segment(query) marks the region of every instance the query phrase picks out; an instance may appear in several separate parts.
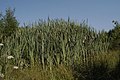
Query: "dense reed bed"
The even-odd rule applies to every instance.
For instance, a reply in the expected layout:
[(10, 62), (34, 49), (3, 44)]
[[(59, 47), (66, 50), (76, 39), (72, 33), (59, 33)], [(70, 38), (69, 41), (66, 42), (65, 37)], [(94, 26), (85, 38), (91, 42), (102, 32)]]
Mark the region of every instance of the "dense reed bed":
[[(3, 74), (5, 80), (119, 80), (119, 72), (115, 75), (119, 67), (118, 68), (120, 62), (119, 57), (119, 51), (110, 51), (108, 50), (109, 44), (108, 37), (105, 31), (101, 31), (97, 32), (95, 29), (90, 27), (85, 23), (84, 22), (79, 24), (71, 21), (70, 20), (66, 21), (62, 19), (50, 20), (46, 21), (40, 21), (29, 26), (25, 25), (24, 27), (20, 27), (18, 28), (16, 33), (10, 36), (5, 38), (1, 35), (1, 43), (3, 43), (3, 46), (0, 46), (0, 69), (1, 74)], [(8, 59), (9, 56), (12, 56), (12, 58)]]

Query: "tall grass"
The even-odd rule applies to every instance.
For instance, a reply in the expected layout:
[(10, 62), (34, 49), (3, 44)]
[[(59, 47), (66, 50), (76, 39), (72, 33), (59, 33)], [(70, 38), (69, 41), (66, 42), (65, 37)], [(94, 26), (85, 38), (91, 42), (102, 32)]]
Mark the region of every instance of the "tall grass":
[[(40, 21), (38, 23), (31, 25), (33, 26), (28, 26), (20, 27), (16, 33), (2, 41), (4, 45), (3, 47), (0, 47), (0, 56), (1, 62), (3, 59), (3, 64), (0, 64), (2, 68), (1, 72), (5, 74), (5, 79), (11, 80), (8, 78), (10, 78), (8, 73), (10, 73), (8, 69), (6, 69), (7, 65), (5, 64), (12, 65), (10, 64), (15, 65), (19, 67), (21, 73), (21, 71), (25, 73), (29, 71), (28, 75), (33, 75), (31, 69), (36, 66), (37, 63), (39, 68), (38, 75), (39, 73), (41, 77), (44, 73), (43, 71), (47, 71), (44, 77), (49, 77), (45, 79), (40, 79), (40, 76), (38, 80), (48, 80), (46, 79), (55, 80), (67, 79), (69, 80), (73, 79), (73, 78), (68, 75), (72, 75), (76, 77), (74, 79), (82, 79), (77, 74), (81, 75), (82, 71), (77, 68), (84, 69), (82, 70), (87, 69), (87, 70), (91, 69), (95, 67), (95, 64), (101, 65), (101, 61), (103, 61), (103, 63), (108, 63), (105, 65), (109, 65), (109, 67), (116, 66), (117, 62), (119, 58), (117, 56), (110, 53), (108, 51), (109, 44), (107, 36), (104, 31), (98, 32), (95, 29), (91, 28), (85, 23), (84, 22), (79, 24), (74, 22), (56, 19), (56, 20)], [(13, 63), (8, 63), (8, 61), (5, 56), (9, 56), (10, 55), (14, 56), (14, 58), (11, 62)], [(65, 73), (64, 70), (69, 70), (65, 67), (69, 67), (71, 68), (70, 72), (71, 71), (73, 70), (73, 74), (72, 72)], [(55, 76), (55, 73), (61, 74), (62, 70), (64, 72), (60, 75)], [(74, 70), (75, 72), (76, 70), (80, 70), (79, 71), (74, 74)], [(109, 56), (113, 60), (109, 61)], [(29, 68), (29, 70), (24, 72), (24, 68), (25, 70)], [(85, 80), (84, 74), (82, 80)], [(60, 71), (58, 72), (53, 72), (55, 71)], [(60, 65), (65, 65), (63, 66)]]

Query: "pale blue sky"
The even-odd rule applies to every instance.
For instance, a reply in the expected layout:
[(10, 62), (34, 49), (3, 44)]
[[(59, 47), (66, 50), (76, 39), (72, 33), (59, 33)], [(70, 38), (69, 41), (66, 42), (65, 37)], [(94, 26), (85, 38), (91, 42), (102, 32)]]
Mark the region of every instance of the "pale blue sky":
[(20, 25), (23, 25), (24, 21), (26, 23), (37, 21), (39, 20), (37, 19), (47, 19), (48, 17), (48, 16), (53, 19), (60, 18), (67, 19), (69, 17), (73, 20), (78, 22), (82, 22), (83, 20), (87, 20), (88, 18), (88, 22), (89, 26), (93, 27), (98, 30), (103, 30), (101, 29), (108, 30), (113, 28), (112, 20), (118, 20), (120, 23), (120, 0), (0, 0), (0, 12), (4, 13), (7, 7), (15, 8), (16, 9), (15, 14), (15, 15), (20, 23)]

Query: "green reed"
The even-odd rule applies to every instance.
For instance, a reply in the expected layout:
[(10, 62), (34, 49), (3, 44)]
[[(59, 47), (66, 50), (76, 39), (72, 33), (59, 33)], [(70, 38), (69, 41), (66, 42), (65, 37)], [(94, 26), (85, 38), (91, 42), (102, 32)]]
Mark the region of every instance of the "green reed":
[(68, 21), (56, 19), (57, 20), (39, 21), (38, 23), (34, 24), (31, 25), (33, 26), (28, 26), (20, 27), (16, 33), (11, 36), (7, 37), (4, 41), (1, 41), (5, 44), (0, 51), (1, 53), (1, 55), (12, 55), (15, 57), (14, 64), (19, 66), (22, 67), (31, 67), (35, 65), (35, 63), (39, 63), (42, 67), (44, 69), (46, 69), (48, 66), (51, 71), (53, 67), (54, 66), (58, 66), (62, 64), (69, 66), (74, 65), (75, 63), (79, 64), (83, 64), (84, 66), (88, 66), (89, 64), (93, 65), (95, 60), (96, 60), (96, 57), (94, 56), (98, 56), (97, 59), (98, 59), (100, 54), (103, 54), (107, 52), (108, 50), (109, 43), (107, 39), (108, 39), (104, 31), (98, 33), (95, 29), (91, 28), (85, 23), (84, 22), (80, 24), (70, 21)]

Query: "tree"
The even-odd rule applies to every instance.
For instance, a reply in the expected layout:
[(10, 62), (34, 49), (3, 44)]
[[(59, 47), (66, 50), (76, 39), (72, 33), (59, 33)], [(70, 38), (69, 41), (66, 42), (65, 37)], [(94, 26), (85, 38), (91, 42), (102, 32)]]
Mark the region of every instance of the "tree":
[(114, 29), (110, 30), (108, 33), (108, 35), (110, 43), (110, 49), (114, 49), (117, 50), (115, 49), (119, 50), (120, 48), (120, 23), (119, 25), (118, 21), (112, 21), (115, 25)]
[(18, 21), (17, 20), (15, 16), (14, 18), (14, 15), (15, 9), (11, 10), (9, 7), (6, 11), (6, 13), (1, 19), (1, 26), (0, 27), (1, 27), (3, 31), (2, 32), (4, 35), (5, 36), (7, 37), (12, 35), (10, 34), (14, 34), (16, 31), (19, 25)]
[(3, 16), (1, 12), (0, 15), (0, 43), (3, 35)]

